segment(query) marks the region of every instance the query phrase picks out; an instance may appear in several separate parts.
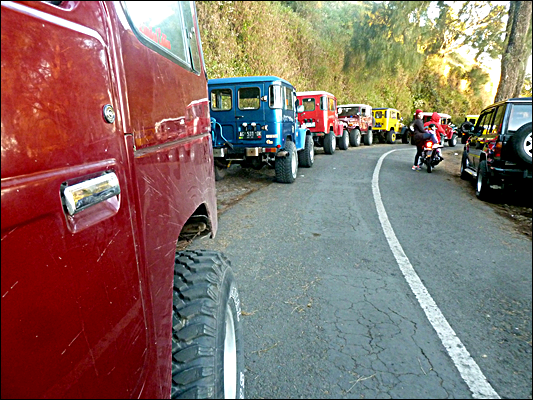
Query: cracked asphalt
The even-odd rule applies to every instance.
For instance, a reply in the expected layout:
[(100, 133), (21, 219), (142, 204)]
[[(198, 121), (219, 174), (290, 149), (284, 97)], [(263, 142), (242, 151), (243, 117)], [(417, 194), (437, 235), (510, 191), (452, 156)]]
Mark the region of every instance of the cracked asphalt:
[[(396, 144), (354, 148), (328, 155), (317, 149), (313, 168), (299, 170), (297, 180), (291, 185), (275, 183), (266, 175), (266, 184), (219, 214), (219, 229), (216, 239), (196, 239), (189, 247), (223, 251), (231, 261), (241, 296), (243, 315), (247, 398), (473, 398), (471, 393), (403, 276), (383, 234), (372, 194), (372, 175), (378, 159), (386, 151), (398, 149), (386, 157), (381, 168), (379, 185), (383, 203), (397, 238), (419, 277), (451, 326), (500, 398), (532, 398), (531, 319), (531, 237), (516, 233), (511, 222), (455, 182), (439, 167), (432, 173), (410, 171), (415, 147)], [(461, 152), (460, 146), (445, 151)]]

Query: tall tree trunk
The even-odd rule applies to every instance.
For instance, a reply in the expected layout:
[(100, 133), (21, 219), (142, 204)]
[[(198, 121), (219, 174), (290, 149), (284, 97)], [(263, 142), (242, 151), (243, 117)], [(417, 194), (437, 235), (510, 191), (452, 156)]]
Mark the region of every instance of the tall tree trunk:
[(506, 48), (502, 57), (500, 80), (494, 102), (510, 98), (515, 96), (515, 90), (518, 84), (521, 75), (520, 90), (524, 79), (520, 71), (525, 68), (528, 56), (526, 43), (528, 30), (531, 23), (532, 5), (531, 1), (511, 1), (508, 24), (510, 23), (511, 27), (507, 29), (508, 35)]
[(520, 97), (524, 83), (525, 76), (528, 59), (531, 55), (532, 43), (531, 44), (532, 38), (532, 27), (530, 24), (527, 35), (525, 43), (524, 56), (522, 59), (522, 65), (518, 67), (519, 69), (519, 74), (518, 79), (515, 86), (512, 97)]

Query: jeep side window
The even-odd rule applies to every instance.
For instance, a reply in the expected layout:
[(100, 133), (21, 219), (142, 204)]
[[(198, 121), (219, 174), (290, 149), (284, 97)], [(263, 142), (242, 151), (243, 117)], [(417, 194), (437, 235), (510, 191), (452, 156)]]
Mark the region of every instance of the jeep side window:
[(364, 108), (361, 108), (361, 114), (362, 116), (366, 116), (366, 108), (362, 107)]
[(512, 107), (511, 110), (507, 131), (515, 131), (525, 124), (532, 121), (531, 103), (530, 105), (523, 104), (511, 104), (507, 107)]
[(486, 135), (491, 125), (490, 126), (491, 119), (493, 115), (493, 108), (489, 111), (481, 116), (476, 131), (479, 135)]
[(241, 110), (255, 110), (259, 109), (260, 105), (260, 89), (257, 87), (251, 87), (247, 88), (240, 88), (238, 91), (238, 108)]
[(327, 111), (327, 98), (324, 96), (323, 95), (320, 99), (320, 109), (325, 111), (326, 109)]
[(304, 111), (314, 111), (316, 106), (315, 103), (315, 99), (313, 98), (305, 98), (302, 100), (304, 107)]
[(289, 110), (293, 110), (294, 108), (293, 94), (292, 89), (288, 87), (284, 87), (284, 89), (285, 97), (284, 95), (285, 100), (284, 105), (284, 109)]
[(283, 104), (282, 101), (282, 94), (281, 90), (282, 90), (281, 86), (277, 85), (271, 85), (269, 88), (269, 107), (275, 109), (281, 109)]
[[(189, 46), (186, 40), (189, 35), (184, 18), (181, 2), (152, 2), (154, 3), (131, 1), (122, 2), (124, 10), (133, 31), (139, 40), (148, 47), (175, 62), (188, 69), (192, 69), (192, 62), (189, 51)], [(199, 70), (199, 55), (193, 55), (194, 65), (195, 69)], [(197, 53), (198, 47), (196, 41), (196, 37), (194, 34), (194, 42)], [(192, 27), (192, 14), (189, 19)], [(191, 13), (190, 4), (187, 13)]]
[(232, 109), (232, 89), (214, 89), (211, 93), (211, 110), (216, 111), (227, 111)]
[(492, 128), (491, 133), (495, 135), (499, 135), (500, 134), (502, 130), (502, 126), (504, 115), (505, 115), (506, 105), (501, 105), (497, 110), (495, 114), (494, 122)]
[(329, 111), (335, 111), (335, 103), (333, 98), (328, 98), (328, 107)]
[(192, 63), (192, 67), (195, 71), (200, 72), (201, 68), (200, 63), (200, 56), (198, 43), (196, 34), (195, 29), (194, 18), (196, 18), (194, 11), (195, 11), (193, 3), (190, 1), (184, 1), (180, 3), (182, 4), (184, 20), (187, 34), (186, 35), (189, 40), (189, 50)]
[(375, 114), (375, 118), (377, 119), (381, 119), (383, 116), (383, 112), (381, 111), (376, 111)]

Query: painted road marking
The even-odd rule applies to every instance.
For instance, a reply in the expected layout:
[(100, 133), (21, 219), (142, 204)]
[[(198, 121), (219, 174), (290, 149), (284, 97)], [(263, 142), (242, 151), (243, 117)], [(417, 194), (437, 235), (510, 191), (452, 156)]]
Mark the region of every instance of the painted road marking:
[(474, 398), (485, 399), (501, 399), (492, 387), (478, 366), (453, 330), (421, 281), (403, 250), (393, 230), (382, 202), (379, 187), (379, 173), (384, 157), (397, 150), (392, 150), (380, 156), (374, 171), (372, 181), (372, 191), (381, 225), (389, 245), (406, 280), (440, 339), (465, 382), (468, 386)]

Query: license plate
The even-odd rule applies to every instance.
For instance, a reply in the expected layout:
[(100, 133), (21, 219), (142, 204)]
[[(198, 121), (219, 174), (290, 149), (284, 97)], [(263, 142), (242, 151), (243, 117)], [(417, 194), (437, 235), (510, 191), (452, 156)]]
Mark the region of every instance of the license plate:
[(308, 127), (315, 127), (315, 122), (307, 122), (304, 124)]
[(261, 138), (261, 132), (259, 131), (242, 131), (244, 132), (239, 132), (239, 139), (242, 140), (256, 140)]

